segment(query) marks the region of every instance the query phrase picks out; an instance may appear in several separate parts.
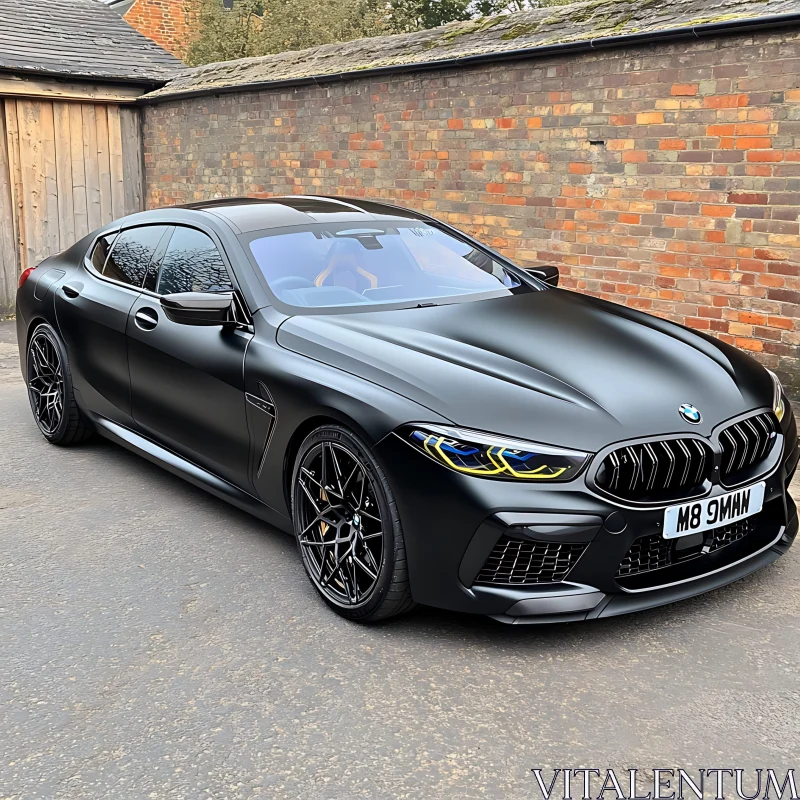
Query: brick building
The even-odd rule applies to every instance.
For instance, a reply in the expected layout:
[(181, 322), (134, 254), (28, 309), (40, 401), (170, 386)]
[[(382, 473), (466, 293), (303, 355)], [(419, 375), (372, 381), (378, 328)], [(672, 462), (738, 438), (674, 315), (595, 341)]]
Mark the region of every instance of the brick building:
[(199, 11), (199, 0), (135, 0), (124, 14), (124, 19), (134, 28), (169, 52), (181, 59), (185, 59), (189, 45), (195, 36)]
[(722, 8), (705, 0), (591, 1), (419, 32), (193, 69), (147, 97), (144, 140), (148, 203), (154, 206), (218, 196), (296, 193), (355, 195), (388, 199), (420, 208), (467, 230), (521, 263), (552, 262), (562, 266), (563, 285), (675, 320), (750, 351), (800, 392), (800, 8), (796, 2), (727, 2)]

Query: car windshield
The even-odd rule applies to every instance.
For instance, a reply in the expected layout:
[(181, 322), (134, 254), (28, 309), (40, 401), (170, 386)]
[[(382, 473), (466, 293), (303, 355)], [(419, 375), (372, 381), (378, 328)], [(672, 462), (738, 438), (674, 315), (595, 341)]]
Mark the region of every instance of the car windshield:
[(260, 232), (249, 240), (250, 250), (271, 291), (280, 301), (294, 307), (323, 309), (356, 306), (362, 311), (368, 305), (436, 303), (505, 295), (527, 288), (490, 255), (432, 226), (417, 220), (391, 220), (357, 225), (320, 223)]

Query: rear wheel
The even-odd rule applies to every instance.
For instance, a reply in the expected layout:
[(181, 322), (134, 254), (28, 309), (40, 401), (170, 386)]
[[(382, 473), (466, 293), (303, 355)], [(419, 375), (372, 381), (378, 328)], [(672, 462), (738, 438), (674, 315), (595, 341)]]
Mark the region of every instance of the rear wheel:
[(34, 418), (42, 434), (52, 443), (65, 446), (78, 443), (91, 436), (92, 431), (79, 409), (74, 399), (71, 375), (65, 349), (58, 335), (50, 325), (42, 324), (35, 329), (29, 341), (27, 353), (27, 382), (29, 399)]
[(410, 593), (403, 536), (395, 502), (383, 471), (365, 445), (352, 433), (343, 427), (331, 425), (318, 428), (304, 440), (296, 459), (292, 484), (292, 507), (295, 532), (304, 567), (312, 583), (328, 605), (341, 616), (361, 622), (377, 621), (410, 610), (414, 605)]

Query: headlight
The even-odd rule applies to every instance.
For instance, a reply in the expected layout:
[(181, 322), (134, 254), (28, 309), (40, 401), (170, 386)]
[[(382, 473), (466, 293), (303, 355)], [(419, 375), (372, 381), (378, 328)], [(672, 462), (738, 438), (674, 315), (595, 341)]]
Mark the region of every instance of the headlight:
[(481, 477), (515, 480), (568, 481), (577, 475), (588, 459), (590, 454), (501, 437), (474, 431), (433, 425), (410, 424), (399, 431), (399, 435), (412, 445), (435, 460), (458, 472)]
[(780, 422), (783, 418), (785, 413), (785, 409), (782, 384), (776, 374), (770, 370), (767, 370), (769, 373), (773, 381), (774, 390), (773, 403), (773, 412)]

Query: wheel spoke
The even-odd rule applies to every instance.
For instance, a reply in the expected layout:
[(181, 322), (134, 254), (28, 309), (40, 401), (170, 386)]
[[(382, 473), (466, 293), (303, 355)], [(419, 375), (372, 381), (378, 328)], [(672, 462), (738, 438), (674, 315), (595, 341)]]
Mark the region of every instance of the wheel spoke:
[(317, 516), (320, 516), (322, 512), (320, 510), (315, 499), (306, 485), (301, 479), (298, 483), (303, 490), (314, 509)]
[(335, 564), (335, 565), (326, 579), (322, 580), (322, 585), (324, 586), (328, 585), (333, 578), (336, 573), (341, 570), (343, 564), (344, 564), (349, 553), (346, 552)]
[(337, 459), (333, 445), (329, 444), (328, 447), (339, 491), (339, 496), (344, 497), (344, 493), (341, 481), (342, 476), (342, 472)]
[(373, 581), (378, 579), (377, 573), (374, 572), (363, 563), (358, 557), (359, 556), (354, 556), (354, 561)]

